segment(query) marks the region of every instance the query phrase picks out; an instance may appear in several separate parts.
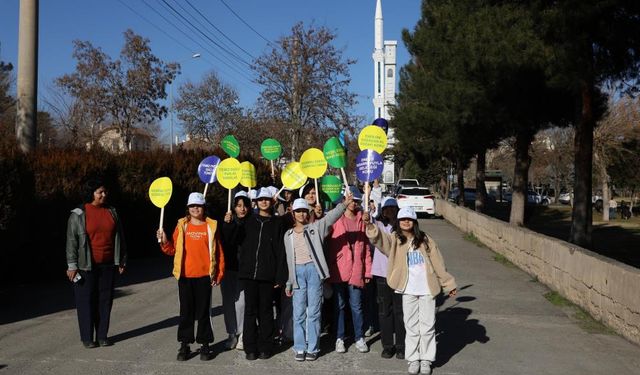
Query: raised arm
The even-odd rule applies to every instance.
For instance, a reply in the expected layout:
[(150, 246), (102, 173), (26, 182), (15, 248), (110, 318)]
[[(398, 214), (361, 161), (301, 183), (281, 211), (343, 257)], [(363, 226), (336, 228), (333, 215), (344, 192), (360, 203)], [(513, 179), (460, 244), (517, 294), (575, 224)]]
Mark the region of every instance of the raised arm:
[(387, 256), (393, 251), (395, 250), (396, 241), (396, 237), (392, 232), (391, 234), (380, 230), (379, 227), (371, 222), (371, 218), (369, 213), (363, 213), (363, 220), (365, 223), (365, 231), (368, 238), (372, 245), (379, 249), (381, 252)]

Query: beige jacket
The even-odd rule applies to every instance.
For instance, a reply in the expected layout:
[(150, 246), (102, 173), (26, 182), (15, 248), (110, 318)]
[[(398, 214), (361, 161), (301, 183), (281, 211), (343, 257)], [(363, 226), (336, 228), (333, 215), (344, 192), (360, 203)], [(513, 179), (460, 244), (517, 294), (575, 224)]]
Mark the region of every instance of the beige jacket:
[[(391, 288), (400, 292), (404, 292), (408, 279), (408, 268), (407, 255), (409, 248), (409, 244), (408, 240), (404, 245), (400, 243), (395, 233), (386, 233), (379, 230), (377, 225), (372, 224), (366, 225), (366, 234), (372, 244), (376, 247), (389, 258), (387, 273), (387, 283)], [(433, 297), (437, 296), (443, 288), (445, 293), (457, 288), (454, 277), (446, 271), (444, 261), (436, 243), (431, 237), (427, 236), (429, 252), (424, 244), (421, 244), (419, 250), (425, 259), (427, 268), (427, 280), (430, 292)]]

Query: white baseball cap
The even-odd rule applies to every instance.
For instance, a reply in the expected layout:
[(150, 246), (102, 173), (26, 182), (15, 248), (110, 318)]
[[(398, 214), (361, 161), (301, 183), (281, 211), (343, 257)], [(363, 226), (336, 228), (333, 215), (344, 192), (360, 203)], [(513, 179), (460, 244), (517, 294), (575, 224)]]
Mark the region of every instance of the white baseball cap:
[(390, 197), (386, 197), (382, 200), (381, 207), (381, 208), (390, 207), (398, 207), (397, 200), (394, 198)]
[(234, 195), (234, 199), (237, 198), (242, 197), (249, 198), (249, 196), (246, 191), (240, 190)]
[(271, 197), (273, 197), (277, 194), (279, 190), (274, 186), (268, 186), (267, 188), (271, 193)]
[(248, 196), (251, 200), (255, 200), (257, 196), (257, 190), (255, 189), (251, 189), (248, 194)]
[(203, 194), (198, 192), (192, 192), (189, 196), (187, 204), (187, 206), (194, 205), (205, 205), (205, 199)]
[(404, 207), (399, 210), (399, 211), (397, 215), (397, 219), (404, 219), (408, 218), (413, 220), (417, 220), (417, 215), (413, 208), (409, 207)]
[(273, 196), (273, 195), (269, 188), (260, 188), (257, 193), (256, 199), (269, 198), (270, 200)]
[(298, 198), (296, 199), (295, 199), (292, 206), (292, 210), (294, 211), (302, 209), (310, 210), (310, 207), (304, 198)]

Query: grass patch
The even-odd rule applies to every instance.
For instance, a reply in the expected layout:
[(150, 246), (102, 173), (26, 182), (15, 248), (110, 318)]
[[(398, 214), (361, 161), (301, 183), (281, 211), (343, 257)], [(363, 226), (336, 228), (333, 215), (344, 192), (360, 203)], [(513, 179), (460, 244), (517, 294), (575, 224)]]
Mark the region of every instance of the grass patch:
[(474, 234), (473, 232), (467, 232), (463, 237), (465, 240), (470, 242), (474, 244), (479, 247), (483, 247), (482, 248), (486, 247)]
[(512, 268), (516, 268), (516, 266), (503, 255), (501, 254), (497, 254), (494, 256), (494, 260), (499, 263), (507, 267)]
[(588, 313), (562, 296), (558, 293), (554, 291), (550, 291), (544, 294), (544, 296), (549, 302), (556, 306), (561, 307), (564, 312), (582, 329), (588, 333), (595, 334), (614, 334), (614, 331), (604, 325), (596, 320)]
[(544, 296), (547, 300), (553, 304), (553, 305), (562, 307), (565, 306), (570, 306), (573, 304), (572, 303), (558, 293), (554, 291), (551, 291), (546, 293), (545, 292)]

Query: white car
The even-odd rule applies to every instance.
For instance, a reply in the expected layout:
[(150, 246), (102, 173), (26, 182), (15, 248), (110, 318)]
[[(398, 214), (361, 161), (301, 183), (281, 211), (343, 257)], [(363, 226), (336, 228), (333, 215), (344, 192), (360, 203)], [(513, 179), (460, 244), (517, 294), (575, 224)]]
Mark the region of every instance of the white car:
[(426, 213), (430, 215), (435, 215), (435, 197), (431, 193), (429, 189), (425, 187), (403, 187), (398, 192), (396, 198), (399, 208), (408, 207), (412, 207), (416, 213)]

